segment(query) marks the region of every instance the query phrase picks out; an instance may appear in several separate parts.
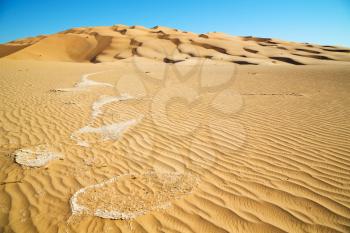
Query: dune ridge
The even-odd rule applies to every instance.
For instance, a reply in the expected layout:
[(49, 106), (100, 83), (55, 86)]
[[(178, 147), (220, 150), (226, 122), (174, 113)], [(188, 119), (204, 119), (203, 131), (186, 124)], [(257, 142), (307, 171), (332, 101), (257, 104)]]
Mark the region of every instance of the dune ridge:
[(269, 38), (231, 36), (226, 34), (213, 32), (205, 34), (196, 34), (159, 26), (150, 29), (138, 26), (115, 25), (110, 27), (86, 27), (76, 28), (50, 35), (16, 40), (0, 46), (0, 57), (7, 57), (13, 59), (25, 59), (51, 61), (88, 62), (93, 63), (114, 62), (121, 59), (125, 59), (135, 56), (145, 57), (171, 63), (181, 62), (192, 57), (220, 60), (231, 62), (242, 65), (275, 64), (281, 64), (285, 63), (294, 65), (317, 64), (332, 64), (336, 61), (350, 62), (350, 49), (332, 46), (326, 46), (304, 43), (298, 43)]

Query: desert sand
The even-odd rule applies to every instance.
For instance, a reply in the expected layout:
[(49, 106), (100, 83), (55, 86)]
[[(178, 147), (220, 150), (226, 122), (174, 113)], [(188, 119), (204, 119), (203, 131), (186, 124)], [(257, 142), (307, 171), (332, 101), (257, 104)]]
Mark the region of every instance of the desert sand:
[(234, 36), (216, 32), (199, 34), (158, 26), (150, 29), (139, 26), (116, 25), (108, 27), (88, 27), (71, 29), (60, 33), (16, 40), (0, 46), (0, 232), (32, 233), (129, 232), (196, 232), (200, 233), (249, 232), (350, 232), (350, 48), (283, 41), (278, 39)]

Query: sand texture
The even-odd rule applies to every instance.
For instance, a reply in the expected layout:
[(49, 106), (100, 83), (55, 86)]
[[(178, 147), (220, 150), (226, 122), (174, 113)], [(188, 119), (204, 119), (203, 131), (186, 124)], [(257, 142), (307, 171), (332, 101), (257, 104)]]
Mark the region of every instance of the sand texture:
[(0, 46), (0, 232), (33, 233), (65, 233), (170, 232), (174, 233), (305, 232), (350, 232), (350, 48), (290, 42), (269, 38), (241, 37), (218, 33), (197, 34), (159, 26), (151, 29), (138, 26), (115, 25), (110, 27), (75, 28), (56, 34), (20, 39)]

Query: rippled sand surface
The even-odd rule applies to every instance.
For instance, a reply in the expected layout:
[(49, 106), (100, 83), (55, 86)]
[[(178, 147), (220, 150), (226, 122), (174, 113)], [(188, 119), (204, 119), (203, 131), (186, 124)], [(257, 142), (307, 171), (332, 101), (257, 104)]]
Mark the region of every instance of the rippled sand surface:
[[(81, 41), (73, 38), (82, 29), (28, 42), (28, 46), (0, 60), (0, 232), (46, 233), (57, 232), (209, 232), (350, 232), (350, 97), (350, 69), (347, 49), (284, 42), (259, 38), (240, 38), (239, 48), (222, 35), (185, 33), (164, 28), (149, 29), (120, 27), (96, 29), (100, 34), (92, 34), (86, 39), (93, 43), (93, 37), (107, 44), (93, 59), (85, 54), (66, 54), (61, 50), (42, 50), (43, 42), (49, 47), (56, 46), (55, 39), (68, 40), (67, 45)], [(107, 43), (102, 37), (109, 30), (120, 34)], [(177, 43), (178, 52), (166, 53), (160, 43), (170, 50), (174, 48), (166, 43)], [(276, 59), (276, 49), (282, 51), (291, 59)], [(155, 36), (160, 41), (147, 43), (145, 38)], [(239, 54), (244, 61), (259, 65), (237, 63)], [(122, 36), (130, 49), (130, 54), (122, 45)], [(317, 53), (332, 59), (311, 57)], [(42, 55), (40, 59), (35, 57), (39, 50)], [(276, 48), (284, 46), (288, 51)], [(186, 43), (193, 37), (192, 43)]]

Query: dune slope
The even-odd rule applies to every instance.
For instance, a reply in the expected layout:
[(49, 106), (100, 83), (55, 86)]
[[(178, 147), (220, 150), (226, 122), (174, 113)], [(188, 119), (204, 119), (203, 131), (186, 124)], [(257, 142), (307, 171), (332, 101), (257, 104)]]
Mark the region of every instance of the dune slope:
[(301, 43), (288, 42), (270, 38), (243, 37), (231, 36), (221, 33), (196, 34), (169, 28), (157, 26), (151, 29), (138, 26), (115, 25), (111, 27), (75, 28), (51, 35), (17, 40), (0, 46), (0, 57), (7, 57), (15, 59), (25, 59), (55, 61), (92, 62), (110, 62), (135, 56), (145, 57), (171, 63), (182, 61), (191, 57), (209, 58), (215, 60), (222, 60), (240, 64), (280, 64), (284, 63), (298, 65), (327, 63), (332, 64), (336, 61), (350, 62), (350, 49), (331, 46), (324, 46)]

